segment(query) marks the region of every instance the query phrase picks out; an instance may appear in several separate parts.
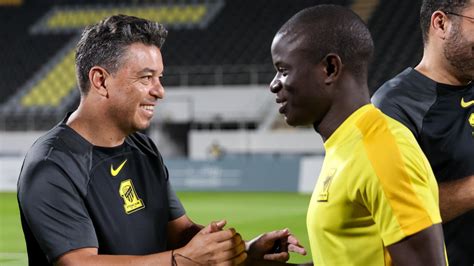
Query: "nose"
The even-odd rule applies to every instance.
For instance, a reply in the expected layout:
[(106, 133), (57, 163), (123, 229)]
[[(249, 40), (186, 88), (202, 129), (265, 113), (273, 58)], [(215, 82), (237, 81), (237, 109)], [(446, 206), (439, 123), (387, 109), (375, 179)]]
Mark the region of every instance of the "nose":
[(282, 82), (278, 79), (275, 78), (270, 84), (270, 91), (273, 93), (277, 93), (281, 90), (282, 86)]
[(157, 99), (163, 99), (165, 95), (165, 90), (163, 86), (159, 80), (155, 83), (155, 84), (150, 90), (150, 95), (151, 95)]

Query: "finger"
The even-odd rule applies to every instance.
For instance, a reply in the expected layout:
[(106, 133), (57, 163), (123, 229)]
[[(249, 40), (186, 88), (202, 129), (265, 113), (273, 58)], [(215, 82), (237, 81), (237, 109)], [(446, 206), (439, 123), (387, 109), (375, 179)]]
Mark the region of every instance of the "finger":
[(223, 261), (231, 259), (237, 256), (242, 253), (245, 253), (245, 246), (244, 242), (242, 242), (230, 249), (225, 250), (221, 250), (217, 251), (216, 249), (215, 257), (217, 261)]
[(247, 257), (247, 253), (245, 252), (240, 253), (238, 256), (235, 257), (231, 260), (233, 265), (238, 265), (244, 263), (244, 261), (245, 261)]
[(305, 248), (299, 245), (295, 245), (291, 244), (289, 245), (288, 246), (288, 251), (291, 252), (296, 253), (301, 255), (305, 255), (307, 254)]
[(207, 234), (215, 232), (221, 231), (224, 226), (225, 226), (226, 222), (225, 220), (221, 220), (221, 221), (214, 222), (214, 221), (201, 230), (201, 233), (206, 234)]
[(219, 220), (221, 221), (217, 221), (216, 224), (217, 228), (220, 230), (222, 230), (226, 224), (228, 222), (225, 220)]
[(215, 265), (223, 266), (240, 265), (245, 262), (246, 259), (248, 255), (246, 255), (248, 254), (244, 252), (228, 260), (221, 262), (220, 262)]
[(220, 242), (231, 239), (232, 238), (235, 236), (236, 232), (234, 228), (230, 228), (228, 229), (210, 233), (209, 236), (209, 238), (211, 241)]
[(289, 256), (288, 252), (282, 252), (278, 253), (270, 254), (265, 254), (263, 258), (266, 260), (270, 260), (277, 261), (285, 262), (288, 261), (289, 257)]
[(294, 235), (290, 234), (287, 239), (287, 240), (289, 244), (300, 245), (299, 242), (299, 241)]
[(278, 230), (270, 232), (269, 232), (264, 235), (265, 239), (269, 240), (286, 239), (290, 234), (289, 230), (288, 229), (284, 229), (282, 230)]
[(208, 234), (214, 232), (215, 229), (214, 228), (216, 227), (215, 222), (212, 222), (205, 227), (206, 228), (201, 229), (200, 233), (204, 234)]
[(217, 245), (220, 250), (227, 250), (232, 249), (240, 245), (243, 245), (243, 249), (245, 250), (245, 243), (242, 239), (240, 235), (241, 234), (236, 233), (232, 238), (218, 243), (218, 245)]

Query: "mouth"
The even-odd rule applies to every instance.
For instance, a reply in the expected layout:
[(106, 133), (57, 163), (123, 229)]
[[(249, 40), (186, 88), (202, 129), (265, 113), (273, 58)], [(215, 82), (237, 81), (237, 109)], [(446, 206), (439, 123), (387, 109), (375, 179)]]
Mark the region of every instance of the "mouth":
[(284, 114), (286, 113), (287, 105), (287, 101), (283, 99), (279, 98), (277, 98), (276, 101), (276, 103), (280, 104), (279, 113)]
[(154, 109), (154, 105), (150, 104), (142, 104), (141, 106), (140, 104), (140, 109), (144, 111), (150, 116), (154, 115), (153, 114)]

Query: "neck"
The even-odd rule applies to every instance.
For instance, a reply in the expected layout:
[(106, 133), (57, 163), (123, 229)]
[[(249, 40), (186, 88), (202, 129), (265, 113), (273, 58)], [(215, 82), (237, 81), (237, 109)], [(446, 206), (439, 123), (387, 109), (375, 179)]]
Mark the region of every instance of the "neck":
[(442, 49), (436, 49), (429, 46), (429, 44), (425, 48), (423, 57), (421, 61), (414, 69), (422, 74), (438, 83), (440, 83), (457, 86), (466, 85), (472, 81), (470, 79), (466, 79), (460, 76), (457, 70), (447, 60), (442, 53), (438, 52)]
[(337, 93), (329, 110), (321, 122), (313, 125), (315, 129), (321, 136), (324, 142), (328, 139), (345, 120), (353, 113), (361, 107), (369, 103), (370, 103), (370, 97), (368, 91), (368, 87), (366, 83), (360, 84), (352, 80), (350, 84)]
[(116, 125), (112, 125), (104, 116), (104, 112), (97, 111), (97, 107), (95, 108), (85, 103), (81, 98), (81, 103), (76, 111), (73, 112), (66, 123), (70, 127), (92, 144), (96, 146), (107, 147), (113, 147), (121, 145), (124, 141), (127, 135), (122, 132)]

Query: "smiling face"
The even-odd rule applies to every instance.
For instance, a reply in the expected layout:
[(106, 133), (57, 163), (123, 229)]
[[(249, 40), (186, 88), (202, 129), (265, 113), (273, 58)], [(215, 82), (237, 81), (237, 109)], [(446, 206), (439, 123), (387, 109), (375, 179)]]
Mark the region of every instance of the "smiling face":
[(292, 35), (280, 32), (274, 37), (271, 48), (272, 59), (275, 68), (277, 72), (270, 85), (271, 91), (276, 94), (276, 102), (281, 105), (279, 112), (284, 115), (288, 124), (292, 126), (310, 125), (311, 123), (316, 128), (323, 119), (328, 111), (331, 103), (330, 96), (324, 84), (324, 66), (319, 62), (315, 63), (309, 55), (304, 49), (304, 41), (302, 37), (296, 38), (297, 34)]
[(113, 123), (123, 132), (127, 134), (140, 130), (144, 130), (149, 126), (157, 100), (164, 98), (164, 89), (160, 81), (164, 69), (161, 52), (156, 46), (139, 43), (129, 45), (119, 63), (120, 65), (117, 71), (109, 76), (106, 81), (106, 86), (108, 87), (109, 97), (107, 105), (107, 118)]

